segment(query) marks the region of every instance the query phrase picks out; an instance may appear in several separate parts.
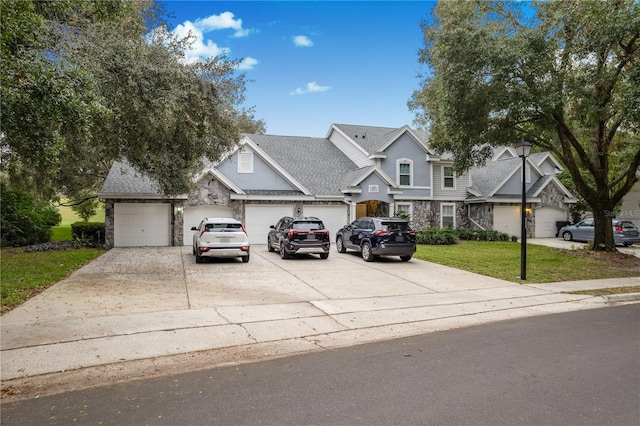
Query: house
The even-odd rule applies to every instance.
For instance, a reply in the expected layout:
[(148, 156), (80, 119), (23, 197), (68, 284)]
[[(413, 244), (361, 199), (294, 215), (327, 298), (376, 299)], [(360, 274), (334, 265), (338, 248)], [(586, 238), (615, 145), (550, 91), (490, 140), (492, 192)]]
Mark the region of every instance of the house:
[[(234, 217), (244, 222), (252, 244), (265, 244), (270, 226), (283, 216), (318, 216), (332, 234), (355, 218), (367, 215), (382, 216), (407, 215), (415, 229), (447, 226), (495, 229), (515, 235), (520, 235), (521, 160), (512, 148), (499, 149), (489, 163), (460, 176), (455, 174), (452, 158), (432, 152), (424, 134), (407, 126), (396, 128), (333, 124), (324, 138), (244, 134), (235, 149), (219, 162), (206, 167), (193, 179), (194, 185), (190, 193), (173, 197), (164, 196), (153, 181), (141, 175), (125, 162), (115, 162), (98, 196), (105, 201), (107, 247), (191, 245), (192, 237), (191, 227), (196, 226), (203, 217)], [(568, 220), (568, 203), (576, 201), (555, 176), (562, 168), (549, 153), (532, 154), (527, 160), (528, 236), (554, 236), (556, 221)]]
[[(619, 211), (615, 211), (616, 219), (632, 221), (639, 229), (640, 227), (640, 182), (639, 180), (623, 198), (621, 202)], [(636, 172), (636, 177), (640, 179), (640, 168)]]

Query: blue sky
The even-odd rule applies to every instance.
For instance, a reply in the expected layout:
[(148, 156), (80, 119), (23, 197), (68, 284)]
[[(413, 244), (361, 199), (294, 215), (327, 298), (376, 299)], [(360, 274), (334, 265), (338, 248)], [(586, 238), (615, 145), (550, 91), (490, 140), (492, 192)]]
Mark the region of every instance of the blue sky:
[(167, 10), (175, 16), (170, 22), (177, 33), (186, 34), (189, 30), (198, 38), (189, 57), (194, 59), (226, 52), (231, 59), (243, 59), (241, 69), (251, 81), (247, 86), (245, 107), (255, 106), (255, 117), (266, 121), (267, 134), (324, 137), (332, 123), (395, 127), (412, 124), (415, 115), (407, 109), (407, 102), (420, 83), (418, 74), (425, 70), (418, 62), (418, 52), (424, 43), (419, 21), (429, 18), (435, 2), (423, 1), (164, 1)]

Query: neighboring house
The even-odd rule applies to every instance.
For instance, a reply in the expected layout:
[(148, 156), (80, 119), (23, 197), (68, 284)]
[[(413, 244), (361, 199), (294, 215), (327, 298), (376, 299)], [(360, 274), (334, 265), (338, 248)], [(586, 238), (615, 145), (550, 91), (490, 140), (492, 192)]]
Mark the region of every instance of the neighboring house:
[[(632, 189), (624, 196), (618, 212), (616, 212), (616, 219), (632, 221), (639, 229), (640, 227), (640, 181), (635, 183)], [(640, 168), (636, 173), (636, 177), (640, 178)]]
[[(125, 162), (114, 163), (98, 196), (105, 201), (107, 246), (144, 246), (191, 245), (193, 227), (204, 217), (224, 216), (236, 218), (245, 223), (252, 244), (265, 244), (270, 226), (283, 216), (316, 216), (322, 219), (332, 235), (342, 226), (363, 215), (382, 216), (407, 215), (415, 229), (446, 226), (494, 229), (520, 236), (521, 160), (510, 147), (499, 150), (489, 164), (461, 176), (455, 175), (452, 158), (438, 155), (429, 149), (425, 135), (407, 126), (394, 128), (332, 124), (325, 138), (244, 134), (237, 147), (218, 163), (205, 168), (193, 179), (194, 186), (189, 194), (172, 197), (163, 196), (154, 182), (138, 173)], [(568, 220), (568, 204), (576, 201), (555, 176), (562, 168), (549, 153), (531, 155), (527, 161), (527, 189), (529, 209), (528, 236), (555, 236), (556, 221)]]

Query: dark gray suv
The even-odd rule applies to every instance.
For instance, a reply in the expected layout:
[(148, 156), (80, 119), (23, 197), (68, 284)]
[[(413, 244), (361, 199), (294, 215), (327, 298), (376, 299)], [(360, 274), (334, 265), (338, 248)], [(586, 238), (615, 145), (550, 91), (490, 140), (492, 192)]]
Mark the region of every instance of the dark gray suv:
[(330, 247), (330, 240), (329, 231), (325, 229), (323, 222), (318, 217), (304, 217), (296, 218), (285, 216), (278, 221), (276, 225), (272, 225), (268, 235), (267, 247), (270, 252), (278, 250), (282, 258), (286, 259), (295, 254), (319, 254), (320, 258), (327, 259), (329, 255)]
[(361, 252), (363, 259), (368, 262), (374, 261), (376, 256), (399, 256), (402, 261), (409, 261), (412, 257), (416, 250), (416, 232), (411, 229), (407, 220), (399, 218), (387, 218), (361, 217), (338, 231), (336, 235), (336, 247), (339, 253), (344, 253), (349, 249)]

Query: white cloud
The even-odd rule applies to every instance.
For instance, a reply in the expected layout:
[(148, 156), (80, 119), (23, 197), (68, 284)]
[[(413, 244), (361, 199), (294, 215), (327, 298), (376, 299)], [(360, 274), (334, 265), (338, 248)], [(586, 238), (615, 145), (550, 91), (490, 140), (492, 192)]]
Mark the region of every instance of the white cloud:
[(234, 19), (235, 15), (231, 12), (224, 12), (219, 15), (212, 15), (208, 17), (196, 20), (194, 24), (198, 28), (205, 33), (210, 31), (226, 29), (231, 29), (235, 30), (235, 37), (243, 37), (248, 35), (250, 31), (242, 28), (242, 19)]
[(313, 42), (306, 36), (302, 35), (298, 35), (293, 38), (293, 41), (296, 46), (307, 47), (313, 46)]
[[(221, 47), (216, 43), (210, 39), (206, 38), (205, 34), (213, 31), (220, 30), (230, 29), (234, 30), (234, 37), (243, 37), (248, 35), (252, 30), (242, 28), (242, 19), (234, 19), (234, 14), (230, 12), (225, 12), (219, 15), (214, 15), (204, 18), (198, 19), (194, 22), (186, 21), (182, 24), (177, 25), (172, 33), (180, 38), (184, 38), (191, 34), (192, 38), (192, 43), (189, 49), (185, 50), (186, 61), (190, 63), (200, 60), (205, 60), (223, 54), (230, 54), (230, 48)], [(251, 69), (253, 65), (257, 64), (257, 60), (250, 58), (246, 58), (240, 66), (246, 65), (246, 69)]]
[(240, 63), (238, 67), (238, 69), (245, 70), (253, 69), (253, 67), (259, 62), (255, 59), (250, 57), (245, 57)]
[(329, 86), (320, 86), (315, 82), (310, 82), (305, 85), (307, 86), (300, 87), (290, 92), (290, 96), (296, 95), (300, 95), (310, 93), (322, 92), (330, 90), (332, 88)]

